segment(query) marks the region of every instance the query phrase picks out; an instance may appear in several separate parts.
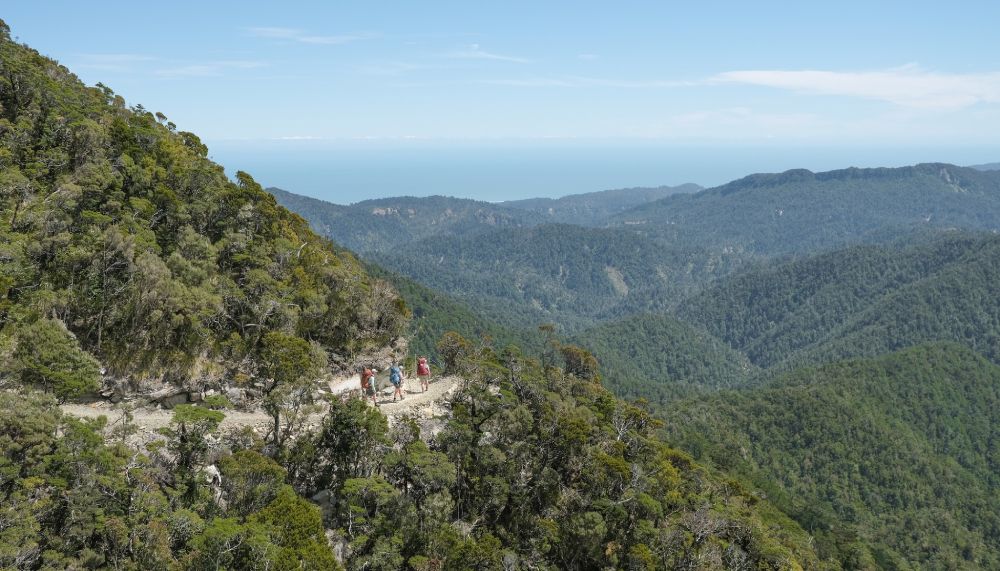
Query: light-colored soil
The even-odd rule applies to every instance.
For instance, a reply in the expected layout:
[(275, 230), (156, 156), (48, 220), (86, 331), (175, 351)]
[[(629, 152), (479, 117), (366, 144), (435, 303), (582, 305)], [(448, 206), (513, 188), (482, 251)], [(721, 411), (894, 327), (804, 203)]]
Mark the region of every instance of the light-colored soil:
[[(431, 418), (440, 414), (440, 403), (448, 397), (462, 380), (457, 377), (441, 377), (432, 379), (428, 391), (421, 393), (418, 379), (406, 379), (404, 386), (405, 400), (392, 402), (393, 387), (383, 388), (377, 395), (380, 410), (389, 418), (390, 423), (407, 414), (423, 418)], [(132, 410), (133, 422), (142, 432), (152, 433), (170, 424), (173, 411), (159, 407), (140, 407)], [(121, 418), (121, 410), (109, 402), (99, 401), (88, 404), (65, 404), (61, 406), (64, 413), (81, 418), (95, 418), (105, 415), (111, 425)], [(225, 417), (219, 428), (223, 431), (250, 426), (266, 430), (272, 419), (261, 410), (243, 411), (225, 410)], [(340, 394), (360, 389), (359, 380), (356, 376), (351, 378), (340, 378), (330, 382), (330, 394)], [(324, 413), (318, 413), (312, 420), (317, 423)]]

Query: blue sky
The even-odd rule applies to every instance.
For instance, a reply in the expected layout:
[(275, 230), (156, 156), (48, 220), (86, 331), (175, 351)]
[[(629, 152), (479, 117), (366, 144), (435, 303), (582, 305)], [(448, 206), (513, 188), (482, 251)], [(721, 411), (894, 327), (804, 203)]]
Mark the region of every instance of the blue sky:
[(104, 82), (129, 101), (164, 113), (182, 129), (194, 131), (219, 149), (343, 148), (371, 145), (404, 146), (505, 145), (509, 147), (649, 144), (790, 149), (843, 147), (939, 149), (942, 159), (977, 161), (996, 151), (1000, 120), (1000, 40), (994, 26), (1000, 19), (1000, 2), (719, 2), (518, 2), (202, 2), (175, 1), (155, 10), (132, 2), (19, 2), (5, 7), (1, 15), (17, 38), (72, 68), (86, 83)]

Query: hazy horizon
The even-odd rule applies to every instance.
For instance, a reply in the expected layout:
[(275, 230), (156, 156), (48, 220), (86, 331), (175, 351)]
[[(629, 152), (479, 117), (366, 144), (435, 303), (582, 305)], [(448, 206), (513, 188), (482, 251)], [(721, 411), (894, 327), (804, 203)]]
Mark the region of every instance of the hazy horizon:
[(490, 200), (562, 195), (625, 187), (696, 183), (710, 187), (754, 172), (904, 165), (932, 161), (972, 164), (1000, 160), (1000, 68), (993, 57), (1000, 4), (974, 3), (975, 11), (930, 9), (908, 2), (871, 3), (852, 0), (830, 5), (806, 5), (792, 0), (712, 6), (636, 1), (610, 7), (604, 3), (394, 3), (374, 11), (368, 5), (312, 2), (291, 7), (273, 3), (210, 3), (181, 0), (153, 15), (120, 0), (94, 4), (54, 0), (43, 10), (28, 2), (5, 7), (3, 17), (17, 39), (66, 65), (87, 84), (104, 83), (132, 104), (165, 114), (181, 130), (197, 133), (228, 171), (247, 170), (264, 184), (341, 203), (400, 194), (445, 194)]
[(241, 169), (251, 174), (260, 184), (339, 204), (403, 195), (416, 196), (444, 195), (494, 202), (540, 197), (555, 198), (566, 195), (630, 187), (676, 186), (690, 182), (710, 188), (753, 173), (805, 168), (816, 172), (852, 167), (899, 167), (925, 162), (947, 162), (963, 166), (1000, 161), (1000, 145), (963, 148), (802, 147), (718, 145), (669, 145), (653, 141), (499, 141), (456, 142), (414, 141), (329, 142), (325, 141), (208, 141), (211, 157), (225, 167), (230, 175)]

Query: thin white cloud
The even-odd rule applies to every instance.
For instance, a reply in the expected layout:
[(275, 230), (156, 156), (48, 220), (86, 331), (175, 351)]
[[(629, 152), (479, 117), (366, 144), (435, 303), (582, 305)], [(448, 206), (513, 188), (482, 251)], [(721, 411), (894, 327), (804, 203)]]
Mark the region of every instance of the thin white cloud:
[(543, 77), (499, 79), (486, 79), (478, 82), (491, 85), (522, 87), (602, 87), (635, 88), (659, 88), (686, 87), (698, 85), (697, 82), (674, 80), (635, 80), (573, 76), (564, 77)]
[(264, 67), (268, 64), (262, 61), (246, 60), (220, 60), (160, 69), (153, 72), (158, 76), (162, 78), (207, 77), (214, 77), (223, 75), (228, 70), (246, 70)]
[(252, 27), (247, 29), (251, 35), (262, 38), (284, 40), (307, 44), (320, 45), (340, 45), (376, 37), (370, 33), (360, 33), (337, 35), (317, 35), (299, 29), (279, 27)]
[(524, 58), (504, 55), (486, 51), (482, 49), (479, 44), (472, 44), (463, 49), (447, 53), (445, 57), (452, 59), (487, 60), (508, 62), (521, 64), (530, 63), (531, 60)]
[(981, 103), (1000, 104), (1000, 72), (990, 72), (959, 74), (951, 74), (928, 71), (913, 64), (902, 67), (880, 71), (856, 72), (845, 72), (810, 70), (795, 71), (761, 70), (732, 71), (719, 74), (710, 79), (709, 83), (739, 83), (785, 89), (800, 93), (846, 96), (885, 101), (905, 107), (929, 109), (959, 109)]

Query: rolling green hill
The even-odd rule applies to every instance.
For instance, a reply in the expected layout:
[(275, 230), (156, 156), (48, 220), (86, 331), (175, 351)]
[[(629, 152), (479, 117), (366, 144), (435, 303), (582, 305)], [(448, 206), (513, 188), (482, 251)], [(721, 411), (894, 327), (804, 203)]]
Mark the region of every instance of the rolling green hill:
[(1000, 170), (1000, 162), (995, 162), (993, 163), (989, 163), (974, 165), (970, 165), (968, 168), (985, 171), (989, 171)]
[(631, 314), (650, 306), (669, 307), (715, 277), (728, 273), (737, 262), (729, 257), (691, 248), (674, 248), (658, 244), (627, 229), (599, 229), (568, 225), (543, 225), (524, 230), (504, 230), (462, 238), (438, 237), (411, 244), (403, 249), (372, 255), (375, 262), (439, 291), (444, 291), (475, 306), (480, 311), (504, 324), (533, 327), (542, 322), (558, 322), (569, 330)]
[(702, 392), (741, 386), (756, 373), (756, 369), (745, 356), (731, 348), (725, 343), (671, 316), (640, 314), (619, 321), (604, 323), (571, 336), (570, 341), (588, 349), (598, 357), (605, 384), (617, 395), (623, 398), (645, 398), (657, 409), (676, 398)]
[(699, 193), (674, 195), (633, 209), (613, 218), (614, 223), (639, 229), (666, 242), (693, 244), (703, 248), (718, 248), (764, 256), (810, 253), (872, 239), (885, 239), (923, 227), (1000, 230), (1000, 172), (987, 172), (945, 164), (921, 164), (902, 168), (859, 169), (855, 168), (818, 173), (800, 169), (778, 174), (756, 174)]
[(921, 346), (876, 358), (840, 362), (816, 368), (796, 370), (766, 386), (751, 390), (725, 391), (674, 404), (666, 415), (666, 429), (671, 439), (701, 459), (751, 482), (814, 535), (821, 555), (840, 558), (846, 568), (925, 569), (992, 569), (1000, 565), (1000, 455), (1000, 368), (960, 345), (944, 343)]
[(678, 308), (677, 317), (701, 327), (747, 355), (753, 363), (763, 367), (834, 360), (852, 356), (871, 356), (928, 341), (953, 339), (1000, 361), (1000, 300), (995, 285), (1000, 277), (1000, 237), (990, 234), (945, 233), (904, 244), (852, 247), (796, 261), (759, 268), (728, 278), (688, 299)]
[(427, 355), (436, 363), (442, 362), (435, 345), (446, 332), (455, 332), (468, 340), (486, 342), (499, 349), (515, 344), (526, 352), (538, 354), (545, 341), (536, 328), (519, 328), (503, 325), (477, 311), (471, 306), (444, 293), (424, 286), (413, 280), (388, 271), (378, 266), (370, 265), (368, 269), (371, 274), (389, 282), (405, 301), (412, 314), (406, 331), (411, 354)]

